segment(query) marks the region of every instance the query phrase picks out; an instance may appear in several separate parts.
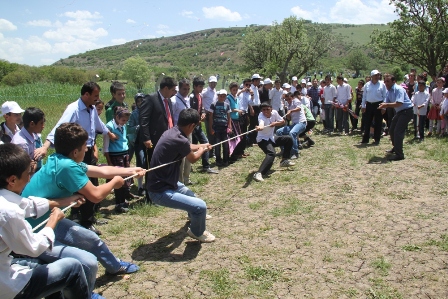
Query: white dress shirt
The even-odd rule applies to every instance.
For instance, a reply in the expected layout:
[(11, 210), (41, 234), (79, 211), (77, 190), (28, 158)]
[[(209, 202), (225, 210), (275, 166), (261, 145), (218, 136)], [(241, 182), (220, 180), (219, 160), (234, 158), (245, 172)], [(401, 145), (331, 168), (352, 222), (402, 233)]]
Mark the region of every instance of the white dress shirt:
[(269, 96), (269, 97), (271, 101), (272, 109), (277, 111), (284, 108), (284, 105), (282, 97), (283, 95), (283, 90), (281, 87), (278, 91), (275, 87), (270, 91)]
[(332, 104), (337, 96), (337, 91), (334, 85), (332, 84), (329, 85), (324, 87), (323, 94), (324, 100), (324, 104)]
[(249, 103), (250, 106), (259, 106), (260, 104), (260, 99), (259, 94), (258, 87), (257, 87), (252, 84), (250, 88), (251, 88), (254, 94), (253, 99), (250, 100)]
[(202, 101), (204, 109), (208, 112), (212, 112), (210, 108), (210, 106), (212, 103), (216, 103), (217, 99), (216, 89), (212, 89), (209, 87), (207, 87), (205, 91), (202, 92)]
[(349, 84), (345, 83), (341, 84), (343, 85), (338, 85), (337, 88), (337, 101), (342, 104), (345, 105), (346, 105), (349, 100), (351, 100), (351, 88)]
[(176, 126), (178, 122), (179, 116), (181, 111), (185, 109), (190, 108), (190, 100), (188, 96), (187, 97), (183, 97), (180, 93), (177, 93), (176, 95), (171, 98), (172, 105), (172, 109), (173, 125)]
[(5, 299), (12, 299), (24, 288), (30, 279), (33, 271), (28, 267), (15, 264), (11, 265), (13, 257), (9, 255), (12, 251), (18, 254), (36, 257), (52, 246), (55, 238), (53, 229), (46, 227), (37, 233), (33, 233), (30, 224), (24, 219), (28, 217), (40, 217), (48, 211), (49, 207), (46, 199), (34, 197), (28, 198), (24, 198), (12, 192), (5, 189), (0, 189), (0, 292), (0, 298)]
[[(413, 109), (414, 114), (422, 115), (426, 115), (427, 111), (428, 104), (429, 100), (429, 94), (426, 90), (423, 92), (418, 91), (413, 95), (411, 100), (414, 106)], [(423, 107), (419, 109), (417, 107), (421, 105), (423, 105)]]

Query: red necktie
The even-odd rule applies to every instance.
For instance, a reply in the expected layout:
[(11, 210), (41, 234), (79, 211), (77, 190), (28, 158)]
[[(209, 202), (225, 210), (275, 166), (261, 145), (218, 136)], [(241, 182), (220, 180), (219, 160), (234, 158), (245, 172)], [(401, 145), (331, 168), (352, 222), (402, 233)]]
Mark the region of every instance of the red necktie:
[(166, 114), (168, 121), (168, 129), (172, 128), (173, 126), (173, 122), (170, 110), (169, 108), (168, 99), (165, 98), (164, 100), (164, 104), (166, 112)]
[(198, 112), (201, 113), (202, 103), (202, 98), (201, 94), (198, 94)]

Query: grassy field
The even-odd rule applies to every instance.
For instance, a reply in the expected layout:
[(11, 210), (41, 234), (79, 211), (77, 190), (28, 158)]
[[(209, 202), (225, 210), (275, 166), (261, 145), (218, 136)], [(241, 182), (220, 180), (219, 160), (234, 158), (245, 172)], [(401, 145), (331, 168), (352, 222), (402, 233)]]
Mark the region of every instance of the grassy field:
[[(220, 170), (218, 175), (200, 173), (200, 162), (194, 164), (191, 179), (195, 184), (190, 188), (207, 202), (209, 213), (214, 217), (207, 222), (207, 228), (218, 238), (213, 244), (200, 244), (188, 237), (186, 231), (188, 224), (185, 212), (147, 205), (133, 200), (130, 213), (119, 215), (113, 213), (113, 195), (109, 196), (102, 204), (102, 211), (110, 223), (99, 227), (103, 233), (102, 237), (114, 253), (124, 260), (132, 260), (142, 268), (138, 273), (116, 277), (107, 275), (100, 267), (95, 291), (109, 298), (306, 298), (446, 298), (448, 245), (446, 198), (448, 194), (446, 186), (448, 159), (447, 138), (428, 138), (422, 143), (414, 142), (412, 132), (406, 135), (404, 149), (407, 160), (389, 163), (384, 153), (391, 147), (387, 137), (382, 138), (380, 146), (359, 146), (360, 136), (321, 135), (322, 124), (318, 124), (313, 136), (316, 146), (302, 150), (296, 166), (289, 169), (279, 168), (279, 158), (275, 162), (270, 177), (260, 184), (251, 179), (264, 157), (259, 147), (248, 148), (249, 157)], [(15, 100), (23, 107), (38, 106), (47, 113), (47, 127), (44, 132), (44, 137), (58, 119), (67, 104), (77, 99), (80, 87), (42, 85), (20, 89), (0, 89), (0, 101)], [(108, 99), (108, 83), (103, 83), (102, 98)], [(129, 104), (133, 92), (128, 90)]]

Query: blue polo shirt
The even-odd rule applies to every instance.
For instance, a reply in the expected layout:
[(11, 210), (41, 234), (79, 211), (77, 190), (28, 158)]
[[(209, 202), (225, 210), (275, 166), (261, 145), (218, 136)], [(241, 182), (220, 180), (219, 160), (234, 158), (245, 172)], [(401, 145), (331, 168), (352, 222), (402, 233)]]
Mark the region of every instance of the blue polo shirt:
[[(46, 164), (41, 168), (39, 172), (35, 173), (22, 192), (22, 197), (35, 196), (50, 199), (57, 199), (70, 196), (77, 192), (87, 184), (89, 180), (87, 176), (87, 166), (84, 162), (79, 163), (61, 154), (56, 153), (49, 156)], [(33, 228), (49, 216), (50, 212), (37, 219), (27, 218)]]
[(394, 108), (397, 113), (400, 111), (411, 108), (413, 107), (412, 103), (408, 96), (406, 91), (400, 86), (396, 84), (395, 83), (387, 93), (385, 102), (388, 103), (393, 103), (397, 102), (404, 103), (400, 106)]

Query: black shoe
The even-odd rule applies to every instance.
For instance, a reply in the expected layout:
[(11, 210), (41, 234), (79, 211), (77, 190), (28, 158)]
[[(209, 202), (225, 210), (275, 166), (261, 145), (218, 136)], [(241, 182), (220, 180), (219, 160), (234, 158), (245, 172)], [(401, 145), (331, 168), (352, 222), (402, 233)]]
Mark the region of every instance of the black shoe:
[(385, 151), (386, 154), (395, 154), (395, 150), (393, 148), (390, 150)]
[(360, 144), (368, 144), (370, 142), (368, 141), (361, 141)]
[(98, 235), (102, 235), (101, 231), (97, 229), (92, 225), (86, 228), (87, 229), (97, 234)]
[(139, 196), (143, 196), (145, 193), (146, 192), (145, 189), (141, 188), (140, 189), (139, 187), (137, 195), (138, 194)]
[(380, 141), (375, 141), (371, 144), (376, 146), (380, 144)]
[(309, 138), (308, 141), (308, 145), (309, 147), (313, 147), (315, 144), (315, 142)]
[(140, 196), (130, 193), (129, 193), (126, 198), (126, 199), (130, 200), (139, 199), (140, 197)]
[(392, 161), (398, 161), (406, 159), (402, 156), (396, 156), (387, 160)]

